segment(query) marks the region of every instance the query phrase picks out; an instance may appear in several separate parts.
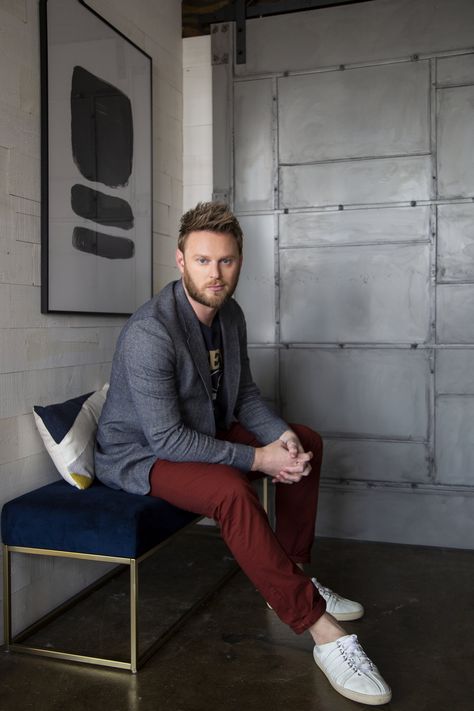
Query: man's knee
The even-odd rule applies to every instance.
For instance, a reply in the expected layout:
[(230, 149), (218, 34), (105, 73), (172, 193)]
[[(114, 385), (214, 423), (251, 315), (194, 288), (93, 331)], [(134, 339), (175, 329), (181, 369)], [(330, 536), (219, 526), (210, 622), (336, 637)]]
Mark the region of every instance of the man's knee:
[(239, 470), (224, 465), (222, 473), (223, 475), (215, 492), (214, 498), (216, 506), (216, 511), (217, 517), (221, 514), (229, 511), (230, 508), (243, 503), (248, 503), (254, 505), (259, 503), (258, 497), (253, 487), (245, 475)]
[(302, 444), (305, 451), (312, 451), (315, 458), (321, 456), (323, 448), (323, 440), (319, 434), (308, 426), (299, 424), (292, 424), (291, 426), (298, 436)]

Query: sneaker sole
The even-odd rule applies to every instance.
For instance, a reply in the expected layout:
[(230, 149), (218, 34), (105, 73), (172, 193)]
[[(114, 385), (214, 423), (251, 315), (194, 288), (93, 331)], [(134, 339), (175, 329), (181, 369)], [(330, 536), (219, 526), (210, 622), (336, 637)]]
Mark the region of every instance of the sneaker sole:
[(332, 687), (341, 695), (351, 700), (369, 705), (382, 705), (388, 703), (392, 697), (392, 692), (378, 695), (369, 695), (349, 690), (340, 686), (331, 680), (315, 656), (313, 655), (314, 660), (319, 669), (321, 670)]
[(364, 616), (364, 608), (361, 611), (341, 613), (329, 612), (331, 611), (327, 610), (336, 620), (341, 621), (351, 621), (359, 619)]
[[(335, 612), (329, 613), (338, 621), (353, 621), (362, 618), (364, 614), (364, 610), (358, 612), (338, 613), (333, 613)], [(273, 609), (267, 601), (266, 604), (268, 608), (273, 611)]]

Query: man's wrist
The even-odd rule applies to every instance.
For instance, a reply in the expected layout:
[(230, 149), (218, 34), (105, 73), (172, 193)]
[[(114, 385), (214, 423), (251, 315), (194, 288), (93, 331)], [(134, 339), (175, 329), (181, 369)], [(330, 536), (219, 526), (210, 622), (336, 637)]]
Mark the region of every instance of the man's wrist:
[(296, 434), (291, 430), (287, 430), (281, 434), (279, 438), (279, 440), (285, 444), (287, 443), (289, 439), (296, 437)]
[(255, 448), (254, 451), (255, 453), (251, 471), (260, 471), (260, 469), (262, 465), (263, 460), (262, 459), (262, 448)]

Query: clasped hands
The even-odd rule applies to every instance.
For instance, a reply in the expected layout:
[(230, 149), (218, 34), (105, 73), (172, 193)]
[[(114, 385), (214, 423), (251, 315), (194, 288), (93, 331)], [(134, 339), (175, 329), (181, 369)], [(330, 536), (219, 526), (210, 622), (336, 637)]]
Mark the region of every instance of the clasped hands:
[(263, 447), (256, 448), (252, 471), (259, 471), (270, 477), (273, 483), (280, 483), (291, 484), (299, 482), (301, 478), (308, 475), (311, 470), (310, 460), (314, 457), (312, 452), (305, 452), (297, 435), (292, 430), (286, 430), (279, 439)]

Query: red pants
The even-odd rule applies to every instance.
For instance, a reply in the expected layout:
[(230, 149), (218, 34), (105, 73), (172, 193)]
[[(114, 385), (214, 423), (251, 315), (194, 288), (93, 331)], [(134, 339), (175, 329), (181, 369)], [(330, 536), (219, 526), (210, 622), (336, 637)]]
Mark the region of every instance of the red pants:
[[(275, 505), (276, 533), (272, 529), (250, 481), (263, 475), (256, 472), (245, 475), (239, 470), (227, 465), (157, 460), (150, 472), (150, 495), (164, 499), (180, 508), (210, 517), (218, 522), (224, 540), (242, 569), (282, 620), (298, 634), (306, 630), (325, 612), (325, 602), (311, 581), (295, 563), (308, 563), (314, 537), (322, 448), (322, 442), (318, 434), (304, 426), (292, 424), (292, 429), (298, 434), (304, 450), (313, 452), (312, 473), (293, 484), (276, 483)], [(257, 439), (236, 422), (229, 431), (218, 433), (217, 438), (258, 447)]]

